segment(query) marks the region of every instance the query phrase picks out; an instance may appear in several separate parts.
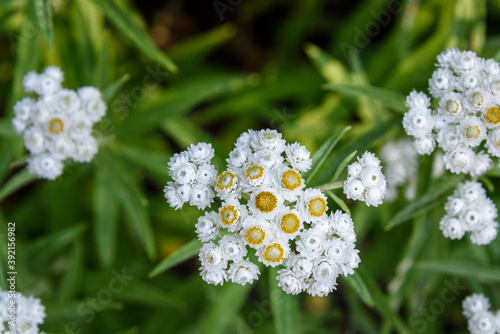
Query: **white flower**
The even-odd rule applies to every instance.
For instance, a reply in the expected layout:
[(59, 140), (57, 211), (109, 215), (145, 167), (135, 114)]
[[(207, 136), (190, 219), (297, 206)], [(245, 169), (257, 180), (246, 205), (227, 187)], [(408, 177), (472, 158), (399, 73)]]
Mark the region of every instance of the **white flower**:
[(327, 241), (324, 235), (319, 231), (313, 228), (309, 228), (311, 229), (303, 230), (300, 234), (300, 239), (296, 243), (297, 250), (301, 256), (310, 259), (314, 259), (320, 256), (328, 245)]
[(275, 267), (275, 266), (283, 264), (284, 260), (288, 257), (290, 250), (289, 246), (287, 242), (276, 239), (267, 244), (264, 245), (256, 251), (260, 261), (267, 266)]
[(249, 209), (257, 218), (270, 219), (274, 218), (281, 211), (283, 207), (284, 199), (280, 192), (275, 189), (269, 187), (265, 188), (258, 188), (253, 191), (250, 197), (248, 204)]
[(496, 325), (495, 316), (490, 312), (485, 311), (474, 314), (471, 318), (468, 319), (468, 328), (471, 334), (496, 334)]
[(218, 236), (219, 230), (218, 220), (219, 220), (218, 214), (212, 211), (210, 212), (206, 212), (204, 216), (199, 217), (198, 222), (195, 226), (196, 228), (196, 232), (200, 241), (205, 242), (213, 240)]
[(464, 299), (462, 302), (463, 312), (464, 316), (468, 318), (472, 317), (475, 314), (484, 312), (489, 310), (490, 306), (490, 303), (488, 298), (481, 294), (472, 294)]
[(232, 234), (228, 234), (223, 236), (219, 242), (221, 248), (225, 259), (237, 262), (242, 261), (247, 254), (247, 250), (241, 238), (237, 235)]
[(273, 150), (267, 149), (263, 149), (256, 151), (252, 156), (252, 163), (255, 164), (260, 165), (267, 169), (270, 169), (283, 163), (284, 158), (281, 156), (281, 152)]
[(215, 152), (210, 143), (199, 143), (195, 145), (191, 144), (187, 150), (187, 155), (190, 160), (194, 163), (198, 165), (205, 163), (209, 163), (214, 156)]
[(192, 206), (196, 206), (199, 210), (203, 210), (207, 207), (211, 205), (215, 196), (215, 194), (211, 188), (205, 185), (201, 184), (197, 184), (192, 187), (190, 194), (189, 204)]
[(46, 142), (44, 134), (41, 128), (31, 127), (31, 128), (24, 132), (24, 140), (26, 148), (33, 154), (37, 154), (41, 153), (46, 150), (45, 143)]
[(500, 129), (496, 129), (494, 130), (489, 132), (487, 140), (486, 147), (488, 148), (488, 152), (492, 155), (496, 157), (500, 157)]
[(471, 176), (474, 177), (482, 175), (492, 168), (493, 164), (491, 159), (488, 155), (483, 152), (480, 152), (476, 154), (475, 159), (475, 163), (471, 166), (470, 173)]
[(265, 130), (261, 130), (257, 132), (253, 138), (252, 147), (258, 150), (263, 149), (272, 150), (276, 151), (280, 153), (284, 151), (285, 147), (286, 141), (282, 139), (282, 134), (274, 130), (267, 129)]
[(181, 208), (185, 202), (182, 198), (178, 196), (177, 192), (177, 188), (175, 182), (169, 182), (164, 188), (164, 195), (169, 205), (176, 210)]
[(475, 147), (481, 144), (482, 141), (487, 138), (486, 128), (482, 121), (478, 118), (469, 116), (464, 119), (460, 124), (459, 129), (459, 134), (462, 142), (470, 147)]
[(439, 226), (445, 237), (452, 239), (460, 239), (464, 236), (465, 232), (465, 231), (461, 223), (458, 219), (446, 216), (441, 219), (440, 226)]
[(179, 184), (189, 184), (193, 183), (196, 179), (197, 172), (196, 165), (192, 163), (188, 162), (184, 164), (179, 166), (175, 169), (171, 169), (171, 176), (174, 181)]
[(207, 163), (206, 163), (199, 165), (196, 172), (196, 181), (203, 185), (212, 186), (216, 182), (217, 178), (217, 171), (215, 168), (215, 166)]
[(460, 184), (457, 188), (456, 195), (460, 196), (469, 203), (476, 203), (486, 198), (486, 191), (479, 182), (467, 181)]
[(243, 260), (241, 261), (232, 263), (229, 268), (228, 272), (230, 281), (243, 285), (246, 285), (247, 283), (252, 284), (254, 280), (258, 279), (260, 272), (258, 266), (251, 262), (247, 260)]
[(212, 242), (203, 244), (200, 250), (199, 256), (200, 260), (202, 266), (208, 269), (213, 271), (218, 270), (225, 269), (227, 265), (227, 261), (224, 255), (224, 250), (218, 245)]
[(234, 149), (229, 153), (229, 158), (225, 160), (228, 162), (228, 167), (233, 168), (240, 168), (242, 167), (250, 161), (252, 156), (252, 153), (249, 147), (238, 147)]
[(447, 93), (453, 90), (454, 86), (455, 78), (453, 72), (448, 69), (440, 68), (433, 72), (433, 76), (429, 80), (429, 91), (433, 97), (442, 97)]
[(219, 175), (217, 179), (216, 184), (215, 191), (216, 189), (217, 194), (221, 199), (226, 200), (232, 198), (238, 197), (239, 184), (237, 176), (233, 172), (229, 171), (225, 171)]
[(224, 228), (226, 228), (231, 232), (237, 232), (241, 230), (242, 225), (242, 221), (247, 217), (248, 213), (245, 205), (240, 204), (239, 201), (233, 199), (224, 202), (219, 210), (219, 225)]
[(306, 288), (308, 293), (312, 296), (324, 297), (325, 296), (335, 289), (336, 283), (331, 284), (322, 282), (319, 282), (313, 279), (310, 279), (308, 283), (307, 288)]
[(481, 90), (475, 89), (473, 90), (467, 91), (465, 100), (467, 108), (471, 111), (472, 114), (475, 114), (477, 112), (483, 111), (488, 104), (490, 99), (487, 93), (487, 92)]
[(296, 237), (300, 232), (303, 228), (303, 220), (298, 210), (294, 209), (291, 210), (287, 208), (280, 213), (276, 217), (276, 222), (278, 226), (276, 229), (278, 232), (280, 237), (284, 239), (292, 239)]
[(314, 262), (314, 266), (312, 272), (313, 277), (316, 281), (326, 283), (330, 285), (335, 284), (337, 278), (339, 274), (338, 268), (333, 261), (326, 257), (322, 256), (317, 258)]
[(34, 155), (29, 157), (27, 163), (27, 167), (29, 172), (37, 177), (42, 178), (49, 180), (53, 180), (62, 174), (63, 166), (62, 161), (58, 160), (47, 154), (40, 154), (38, 155)]
[(219, 285), (223, 285), (224, 281), (227, 280), (227, 271), (222, 269), (216, 269), (208, 268), (203, 266), (201, 267), (200, 267), (202, 279), (206, 282), (210, 284)]
[(312, 222), (317, 220), (323, 217), (328, 209), (327, 200), (325, 195), (318, 189), (313, 188), (309, 188), (304, 191), (302, 195), (297, 202), (297, 206), (300, 213), (303, 218), (305, 222)]
[(83, 110), (93, 122), (97, 122), (105, 115), (106, 111), (106, 105), (102, 99), (100, 91), (93, 87), (88, 86), (77, 89), (78, 94), (81, 100)]
[(310, 152), (303, 146), (298, 143), (294, 143), (286, 146), (285, 149), (286, 155), (286, 159), (294, 169), (304, 172), (310, 169), (312, 162), (310, 158)]
[(335, 213), (330, 214), (329, 218), (333, 232), (339, 237), (345, 241), (352, 243), (356, 241), (356, 235), (354, 229), (354, 225), (352, 220), (350, 216), (338, 209)]
[(434, 137), (430, 136), (424, 136), (422, 137), (416, 138), (414, 142), (414, 147), (417, 152), (422, 155), (429, 155), (435, 150), (436, 144)]
[(67, 89), (61, 89), (54, 94), (53, 101), (55, 109), (59, 112), (65, 114), (71, 114), (77, 112), (80, 108), (81, 101), (78, 96), (74, 91)]
[(407, 97), (406, 99), (405, 106), (410, 109), (426, 109), (430, 107), (430, 99), (426, 94), (422, 92), (412, 91)]
[[(40, 333), (38, 326), (42, 324), (46, 315), (45, 312), (45, 307), (41, 304), (40, 300), (31, 296), (26, 297), (17, 291), (14, 296), (11, 297), (11, 293), (7, 291), (0, 291), (0, 320), (4, 324), (2, 328), (2, 333), (36, 334)], [(8, 324), (12, 320), (8, 308), (15, 299), (16, 305), (16, 312), (15, 325)]]
[(285, 167), (281, 168), (274, 169), (273, 181), (276, 188), (279, 189), (285, 200), (291, 201), (295, 201), (300, 195), (303, 191), (305, 184), (299, 172), (295, 170)]
[(454, 48), (449, 48), (438, 55), (437, 58), (438, 64), (436, 64), (437, 66), (445, 68), (450, 68), (452, 65), (456, 56), (460, 51), (458, 49)]
[(439, 106), (437, 112), (444, 116), (448, 122), (456, 122), (462, 120), (465, 114), (463, 103), (463, 97), (461, 94), (454, 92), (450, 92), (445, 95), (439, 102)]
[(431, 134), (434, 125), (432, 115), (430, 109), (411, 109), (405, 113), (403, 120), (403, 126), (408, 134), (412, 136), (419, 137), (425, 137)]
[(471, 165), (474, 161), (474, 156), (475, 156), (474, 152), (470, 148), (463, 146), (459, 146), (453, 150), (445, 153), (444, 158), (444, 163), (446, 168), (453, 173), (459, 174), (460, 173), (467, 173), (471, 170)]
[(489, 244), (497, 237), (498, 223), (490, 220), (483, 223), (480, 229), (471, 232), (471, 240), (474, 244), (481, 245), (485, 245)]
[(309, 277), (312, 273), (312, 272), (314, 265), (312, 260), (306, 257), (296, 256), (294, 256), (291, 262), (290, 268), (292, 268), (293, 272), (297, 277), (301, 279), (305, 279)]
[(456, 52), (454, 55), (450, 65), (455, 72), (463, 74), (473, 70), (480, 65), (480, 60), (477, 56), (475, 52), (471, 51), (464, 51), (460, 52)]
[(304, 281), (300, 278), (296, 276), (294, 272), (288, 269), (280, 269), (277, 276), (278, 284), (285, 292), (291, 294), (296, 295), (300, 293), (305, 289), (306, 285)]
[(247, 245), (253, 248), (257, 249), (261, 248), (264, 244), (269, 243), (274, 237), (274, 230), (270, 222), (264, 220), (260, 220), (253, 218), (245, 219), (243, 228), (240, 233), (243, 238), (243, 242)]

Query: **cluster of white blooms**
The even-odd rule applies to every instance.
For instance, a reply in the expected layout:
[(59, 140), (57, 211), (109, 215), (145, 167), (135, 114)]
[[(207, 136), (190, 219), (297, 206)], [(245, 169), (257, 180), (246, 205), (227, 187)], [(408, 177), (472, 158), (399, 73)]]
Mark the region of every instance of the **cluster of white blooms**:
[[(300, 172), (306, 172), (311, 166), (310, 152), (298, 143), (288, 144), (277, 131), (268, 129), (259, 131), (248, 130), (239, 137), (227, 160), (227, 169), (215, 177), (214, 190), (222, 205), (215, 211), (207, 211), (195, 225), (198, 238), (204, 243), (200, 251), (201, 275), (206, 282), (217, 285), (229, 280), (244, 285), (257, 279), (260, 273), (259, 266), (250, 261), (251, 249), (255, 251), (257, 261), (267, 266), (285, 266), (277, 272), (278, 285), (288, 293), (297, 294), (304, 291), (314, 296), (326, 296), (336, 287), (336, 279), (339, 274), (347, 275), (352, 274), (360, 261), (355, 245), (356, 237), (352, 220), (348, 215), (339, 211), (328, 214), (327, 198), (320, 190), (306, 187)], [(172, 200), (176, 185), (169, 183), (165, 192), (168, 202), (175, 208), (181, 208), (180, 201)], [(183, 169), (182, 177), (200, 182), (195, 166)], [(187, 151), (173, 158), (185, 157), (184, 165), (193, 160)], [(175, 180), (177, 175), (175, 163), (170, 162), (170, 173)], [(197, 147), (209, 148), (209, 144), (199, 144), (191, 147), (191, 152)], [(207, 159), (213, 155), (212, 151), (201, 154)], [(197, 205), (190, 200), (191, 205)], [(208, 163), (208, 159), (201, 162)]]
[(468, 319), (468, 328), (471, 334), (500, 334), (500, 310), (495, 313), (489, 311), (490, 307), (489, 299), (481, 294), (472, 294), (462, 301), (463, 312), (464, 316)]
[(407, 184), (404, 192), (406, 199), (410, 200), (415, 197), (416, 185), (417, 178), (416, 175), (418, 168), (418, 154), (414, 148), (412, 141), (408, 139), (399, 139), (401, 140), (387, 142), (382, 148), (380, 153), (381, 159), (384, 163), (385, 167), (385, 174), (387, 181), (387, 192), (385, 198), (387, 200), (395, 200), (397, 196), (398, 192), (397, 188), (403, 185)]
[(430, 109), (431, 100), (426, 94), (414, 91), (407, 97), (406, 105), (409, 110), (404, 116), (403, 125), (407, 133), (414, 137), (414, 143), (419, 154), (429, 154), (434, 151), (436, 144), (444, 150), (444, 163), (446, 168), (454, 173), (464, 173), (473, 176), (481, 175), (488, 171), (492, 166), (491, 156), (500, 157), (500, 65), (492, 59), (485, 59), (478, 57), (473, 51), (461, 51), (453, 48), (445, 51), (437, 56), (437, 68), (429, 81), (429, 89), (431, 96), (438, 100), (438, 107), (434, 110)]
[(382, 170), (379, 159), (372, 152), (365, 152), (362, 157), (358, 157), (358, 161), (348, 166), (348, 177), (344, 184), (344, 192), (349, 199), (364, 201), (369, 206), (371, 205), (375, 207), (383, 203), (383, 201), (387, 188), (387, 182)]
[(476, 244), (481, 245), (489, 244), (497, 235), (498, 224), (495, 220), (498, 214), (497, 209), (493, 201), (486, 196), (486, 192), (480, 183), (476, 182), (468, 181), (459, 185), (452, 196), (449, 197), (445, 206), (446, 214), (442, 219), (440, 223), (440, 228), (445, 236), (451, 239), (460, 239), (464, 236), (465, 232), (471, 232), (471, 241)]
[(15, 116), (12, 122), (16, 132), (24, 138), (25, 146), (31, 154), (27, 166), (30, 173), (38, 177), (53, 180), (63, 173), (63, 160), (70, 158), (78, 162), (89, 162), (97, 152), (98, 148), (96, 140), (92, 135), (92, 126), (104, 116), (106, 111), (106, 105), (102, 99), (100, 91), (93, 87), (82, 87), (75, 91), (62, 88), (63, 74), (59, 67), (49, 66), (42, 73), (28, 72), (23, 79), (23, 84), (25, 92), (37, 94), (37, 98), (25, 98), (17, 102), (14, 107)]
[(176, 209), (180, 208), (189, 201), (189, 205), (196, 206), (201, 210), (211, 205), (215, 195), (213, 189), (218, 175), (215, 166), (210, 163), (215, 154), (211, 144), (204, 143), (200, 143), (196, 145), (191, 144), (187, 150), (173, 156), (168, 164), (169, 170), (169, 174), (172, 178), (174, 182), (170, 181), (164, 189), (165, 196), (170, 206)]
[[(32, 297), (26, 297), (16, 291), (14, 299), (9, 297), (11, 293), (7, 291), (0, 291), (0, 334), (8, 334), (12, 333), (21, 334), (36, 334), (41, 333), (37, 327), (42, 324), (45, 317), (45, 307), (41, 304), (39, 299)], [(15, 304), (11, 303), (15, 300)]]

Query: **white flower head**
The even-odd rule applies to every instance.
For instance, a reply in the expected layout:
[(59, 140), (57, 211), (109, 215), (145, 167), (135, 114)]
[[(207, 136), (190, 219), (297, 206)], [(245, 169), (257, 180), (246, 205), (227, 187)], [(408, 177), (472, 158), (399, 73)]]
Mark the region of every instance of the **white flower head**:
[(463, 226), (459, 220), (457, 219), (446, 216), (442, 218), (442, 219), (439, 226), (445, 237), (452, 239), (461, 239), (464, 235), (465, 234), (465, 230)]
[(283, 209), (284, 199), (281, 193), (276, 189), (269, 187), (264, 188), (256, 188), (252, 193), (250, 197), (248, 204), (249, 210), (253, 213), (255, 217), (265, 219), (272, 219)]
[(286, 146), (285, 150), (286, 154), (286, 159), (290, 164), (293, 168), (299, 171), (304, 172), (310, 169), (312, 162), (310, 158), (310, 152), (303, 146), (298, 143), (294, 143)]
[(319, 189), (313, 188), (307, 188), (304, 192), (298, 201), (297, 205), (299, 211), (306, 222), (313, 222), (324, 217), (325, 214), (328, 209), (328, 206), (326, 196)]
[(228, 272), (230, 281), (243, 285), (246, 285), (247, 283), (252, 284), (254, 280), (257, 280), (260, 273), (258, 266), (251, 262), (247, 260), (243, 260), (241, 261), (232, 263), (229, 268)]
[(210, 212), (206, 212), (204, 216), (199, 217), (197, 224), (195, 226), (198, 237), (202, 242), (206, 242), (214, 239), (218, 236), (219, 232), (219, 226), (218, 222), (219, 218), (217, 213), (212, 211), (208, 211)]
[(214, 156), (215, 152), (210, 143), (199, 143), (195, 145), (191, 144), (187, 150), (187, 155), (190, 160), (194, 163), (198, 165), (206, 163), (210, 163), (211, 160)]
[(280, 269), (277, 276), (278, 284), (285, 292), (291, 294), (296, 295), (302, 292), (306, 288), (306, 284), (303, 279), (299, 278), (292, 270), (286, 269)]

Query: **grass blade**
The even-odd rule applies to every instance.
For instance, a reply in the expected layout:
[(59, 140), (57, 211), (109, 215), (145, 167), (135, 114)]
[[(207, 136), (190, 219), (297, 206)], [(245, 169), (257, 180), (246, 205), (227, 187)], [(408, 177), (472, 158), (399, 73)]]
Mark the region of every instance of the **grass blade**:
[(113, 0), (93, 0), (103, 10), (106, 15), (117, 27), (122, 33), (126, 36), (143, 52), (154, 61), (158, 63), (166, 69), (174, 73), (178, 71), (177, 66), (160, 50), (156, 47), (150, 37), (132, 18), (133, 16), (128, 13)]
[(96, 251), (100, 262), (103, 267), (110, 268), (116, 256), (118, 215), (118, 204), (116, 198), (111, 190), (109, 186), (109, 180), (103, 172), (97, 171), (94, 182), (93, 197), (94, 233)]
[(38, 25), (45, 40), (50, 47), (53, 47), (53, 34), (52, 15), (50, 5), (50, 0), (33, 0), (33, 4), (35, 11), (35, 15)]
[(352, 159), (356, 156), (357, 152), (358, 151), (354, 151), (344, 159), (338, 167), (333, 177), (332, 178), (332, 182), (336, 182), (342, 172)]
[(437, 260), (431, 260), (427, 261), (423, 261), (416, 264), (414, 268), (418, 270), (440, 273), (477, 280), (483, 283), (500, 283), (500, 267), (496, 266), (484, 266), (473, 263), (469, 263), (461, 261)]
[(155, 266), (153, 270), (149, 273), (149, 277), (154, 277), (164, 272), (178, 264), (187, 260), (197, 255), (201, 247), (201, 242), (197, 239), (193, 239), (169, 256), (161, 261), (158, 265)]
[(342, 199), (341, 199), (331, 191), (329, 190), (328, 190), (324, 192), (337, 203), (341, 208), (344, 212), (346, 212), (350, 217), (351, 215), (351, 213), (349, 208)]
[(0, 202), (10, 195), (24, 186), (37, 179), (33, 175), (29, 173), (27, 169), (23, 169), (15, 175), (6, 182), (0, 189)]
[(298, 332), (300, 322), (299, 301), (299, 296), (297, 296), (285, 293), (277, 284), (277, 280), (276, 280), (278, 268), (270, 268), (269, 277), (271, 306), (275, 331), (278, 334), (293, 334)]
[(84, 245), (82, 240), (76, 240), (74, 244), (72, 252), (69, 258), (70, 260), (68, 263), (69, 267), (65, 273), (62, 282), (60, 292), (60, 301), (67, 301), (77, 293), (80, 287), (81, 282), (83, 278), (84, 264)]
[(343, 277), (343, 281), (345, 282), (358, 294), (365, 304), (371, 307), (374, 307), (375, 303), (369, 289), (368, 288), (363, 280), (358, 273), (353, 274), (355, 275), (346, 276), (348, 277)]
[(334, 148), (340, 140), (351, 128), (351, 126), (347, 126), (342, 130), (340, 134), (335, 134), (331, 136), (328, 140), (324, 142), (321, 146), (313, 155), (312, 160), (313, 160), (311, 168), (306, 174), (304, 178), (307, 184), (311, 180), (318, 171), (320, 167), (324, 164), (326, 160)]
[(364, 97), (368, 98), (372, 100), (378, 101), (389, 108), (402, 113), (406, 112), (408, 110), (405, 106), (405, 98), (402, 94), (389, 90), (382, 88), (367, 85), (345, 84), (324, 84), (323, 88), (356, 97)]

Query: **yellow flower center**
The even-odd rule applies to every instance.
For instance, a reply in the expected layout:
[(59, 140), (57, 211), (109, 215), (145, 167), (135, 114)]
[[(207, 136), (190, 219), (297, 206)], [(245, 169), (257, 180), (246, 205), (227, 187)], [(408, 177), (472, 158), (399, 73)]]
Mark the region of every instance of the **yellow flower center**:
[(221, 220), (224, 225), (228, 226), (234, 224), (239, 217), (239, 216), (238, 212), (234, 206), (225, 206), (220, 210)]
[(277, 200), (276, 196), (272, 193), (267, 191), (264, 191), (255, 196), (255, 204), (256, 208), (260, 210), (261, 212), (268, 213), (273, 211), (277, 206)]
[(458, 112), (459, 106), (458, 102), (454, 100), (448, 100), (446, 103), (445, 108), (448, 113), (450, 113), (454, 114)]
[(490, 123), (494, 124), (498, 124), (500, 121), (500, 108), (498, 107), (489, 107), (486, 114), (486, 120)]
[(233, 173), (229, 171), (224, 171), (218, 178), (217, 183), (217, 187), (221, 190), (227, 190), (233, 187), (235, 178), (236, 177)]
[(291, 191), (292, 191), (300, 186), (302, 181), (301, 178), (300, 174), (292, 170), (288, 170), (283, 173), (281, 180), (282, 185), (287, 189)]
[(472, 94), (470, 99), (471, 103), (477, 105), (475, 106), (479, 106), (483, 105), (484, 101), (484, 96), (479, 92), (474, 92), (476, 93)]
[(479, 136), (481, 132), (478, 126), (470, 126), (465, 129), (466, 134), (467, 138), (472, 138), (477, 139)]
[(283, 232), (288, 233), (294, 233), (298, 231), (300, 227), (300, 221), (296, 214), (292, 213), (289, 213), (284, 215), (281, 219), (281, 223), (280, 225)]
[(246, 237), (247, 242), (253, 245), (258, 245), (262, 243), (264, 241), (265, 237), (265, 232), (262, 228), (255, 226), (250, 228), (249, 228), (245, 234), (245, 239)]
[(264, 172), (264, 168), (258, 165), (254, 165), (249, 167), (246, 169), (246, 176), (251, 180), (257, 180), (261, 178), (263, 176)]
[(64, 129), (64, 125), (61, 119), (59, 118), (54, 118), (49, 121), (49, 132), (52, 134), (60, 134)]
[(318, 217), (322, 216), (326, 211), (327, 207), (326, 201), (322, 198), (321, 197), (317, 197), (310, 200), (308, 204), (308, 210), (309, 214), (313, 216)]
[(278, 243), (273, 243), (275, 244), (268, 245), (265, 249), (263, 254), (266, 261), (275, 263), (283, 260), (284, 252), (284, 250), (282, 246)]

